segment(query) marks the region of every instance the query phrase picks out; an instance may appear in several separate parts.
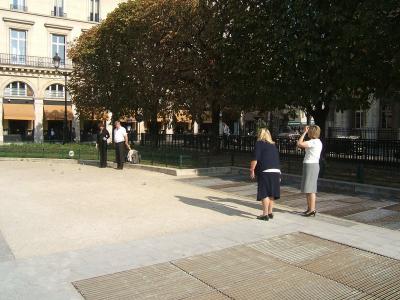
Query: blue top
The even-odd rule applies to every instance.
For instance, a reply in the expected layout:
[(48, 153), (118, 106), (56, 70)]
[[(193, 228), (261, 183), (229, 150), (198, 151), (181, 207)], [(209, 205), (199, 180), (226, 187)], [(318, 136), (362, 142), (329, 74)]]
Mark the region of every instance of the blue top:
[(271, 144), (267, 142), (261, 141), (257, 141), (254, 149), (253, 156), (253, 160), (257, 161), (255, 173), (261, 172), (268, 169), (280, 169), (279, 153), (277, 148), (275, 144)]

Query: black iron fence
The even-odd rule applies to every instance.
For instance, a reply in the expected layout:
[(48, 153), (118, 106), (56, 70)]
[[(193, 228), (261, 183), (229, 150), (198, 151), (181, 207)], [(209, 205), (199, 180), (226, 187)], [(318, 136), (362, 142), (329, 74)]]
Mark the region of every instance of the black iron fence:
[[(324, 154), (326, 159), (338, 159), (346, 161), (375, 162), (394, 164), (400, 164), (400, 140), (374, 140), (362, 139), (340, 138), (326, 138), (324, 141)], [(161, 135), (141, 134), (141, 146), (155, 146), (159, 148), (180, 149), (194, 151), (209, 152), (216, 149), (229, 152), (252, 152), (257, 138), (253, 136), (235, 136), (235, 135), (215, 137), (208, 135), (179, 134)], [(283, 138), (277, 138), (275, 141), (280, 153), (281, 157), (288, 157), (301, 159), (304, 155), (304, 150), (297, 148), (297, 139)]]
[(12, 132), (7, 129), (4, 129), (3, 132), (3, 141), (6, 143), (12, 143), (29, 142), (33, 142), (34, 140), (34, 131), (32, 130), (27, 130), (19, 132)]
[(400, 129), (390, 128), (379, 128), (381, 129), (373, 128), (352, 128), (332, 127), (328, 127), (328, 138), (345, 138), (369, 140), (400, 140)]

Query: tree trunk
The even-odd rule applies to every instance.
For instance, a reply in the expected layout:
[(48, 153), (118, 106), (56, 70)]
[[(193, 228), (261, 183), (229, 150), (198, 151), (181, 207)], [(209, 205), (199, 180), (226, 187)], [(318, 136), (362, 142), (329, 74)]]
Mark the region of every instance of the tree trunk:
[(155, 108), (152, 113), (150, 128), (150, 135), (152, 138), (152, 143), (153, 147), (158, 147), (158, 125), (157, 120), (158, 116), (158, 112), (157, 108)]
[(214, 100), (212, 103), (212, 140), (211, 147), (213, 152), (219, 152), (220, 149), (219, 136), (220, 109), (221, 109), (219, 104)]
[(321, 130), (321, 133), (320, 138), (323, 145), (323, 148), (321, 154), (322, 170), (322, 174), (324, 173), (326, 150), (325, 134), (326, 126), (326, 122), (328, 115), (329, 110), (328, 106), (325, 106), (323, 110), (322, 108), (322, 104), (318, 103), (316, 109), (310, 112), (310, 115), (313, 117), (315, 125), (319, 126)]

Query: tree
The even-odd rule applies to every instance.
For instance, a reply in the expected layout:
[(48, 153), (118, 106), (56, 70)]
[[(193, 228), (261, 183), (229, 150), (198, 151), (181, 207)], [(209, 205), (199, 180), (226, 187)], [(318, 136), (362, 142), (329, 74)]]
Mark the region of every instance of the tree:
[(156, 132), (157, 119), (161, 116), (173, 114), (181, 103), (177, 97), (182, 93), (178, 90), (183, 88), (182, 83), (174, 76), (182, 48), (176, 45), (180, 33), (185, 27), (185, 22), (189, 22), (192, 8), (192, 1), (162, 0), (138, 0), (123, 3), (115, 10), (107, 18), (101, 25), (84, 34), (76, 41), (69, 54), (73, 61), (75, 67), (71, 81), (71, 88), (77, 108), (82, 112), (93, 109), (100, 110), (111, 110), (116, 120), (122, 116), (128, 116), (140, 112), (145, 118), (153, 124), (152, 131)]
[[(392, 37), (393, 28), (398, 28), (399, 19), (398, 14), (399, 4), (394, 1), (348, 1), (286, 0), (276, 2), (272, 16), (272, 33), (270, 42), (273, 46), (271, 54), (272, 62), (270, 67), (275, 75), (274, 85), (278, 88), (282, 101), (290, 105), (294, 105), (302, 108), (314, 118), (315, 122), (321, 126), (323, 133), (329, 109), (334, 105), (339, 110), (362, 107), (367, 108), (370, 104), (371, 99), (370, 95), (377, 95), (384, 94), (393, 83), (393, 77), (399, 74), (396, 62), (399, 52), (398, 43), (393, 39), (398, 38), (398, 33)], [(393, 18), (393, 12), (397, 12), (397, 16)]]

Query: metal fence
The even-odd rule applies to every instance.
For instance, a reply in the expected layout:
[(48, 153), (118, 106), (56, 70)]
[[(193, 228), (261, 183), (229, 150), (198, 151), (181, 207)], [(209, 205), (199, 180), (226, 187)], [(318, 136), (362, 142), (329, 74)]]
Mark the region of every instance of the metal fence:
[[(360, 139), (338, 138), (326, 138), (324, 141), (324, 154), (326, 159), (337, 159), (351, 161), (376, 162), (392, 164), (400, 164), (400, 140), (376, 140)], [(197, 151), (208, 152), (212, 151), (215, 147), (222, 151), (235, 152), (252, 152), (257, 138), (253, 136), (237, 136), (233, 135), (227, 136), (221, 136), (216, 139), (214, 136), (208, 135), (179, 134), (163, 135), (142, 134), (141, 139), (141, 145), (146, 146), (152, 145), (157, 147), (175, 149), (183, 149), (191, 151)], [(281, 156), (296, 157), (300, 158), (304, 156), (304, 150), (297, 148), (297, 140), (285, 138), (277, 138), (275, 141)]]

